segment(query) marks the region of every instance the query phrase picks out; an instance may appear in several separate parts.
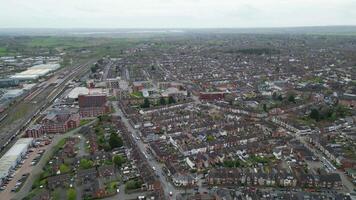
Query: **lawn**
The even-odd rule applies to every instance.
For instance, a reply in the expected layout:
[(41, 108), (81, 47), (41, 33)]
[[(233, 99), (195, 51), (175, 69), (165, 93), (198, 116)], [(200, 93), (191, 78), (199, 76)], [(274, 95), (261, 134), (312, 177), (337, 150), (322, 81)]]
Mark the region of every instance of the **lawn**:
[(136, 98), (143, 98), (143, 96), (142, 92), (134, 92), (130, 94), (131, 97)]
[(2, 47), (0, 47), (0, 56), (4, 56), (4, 55), (8, 54), (8, 52), (6, 48)]

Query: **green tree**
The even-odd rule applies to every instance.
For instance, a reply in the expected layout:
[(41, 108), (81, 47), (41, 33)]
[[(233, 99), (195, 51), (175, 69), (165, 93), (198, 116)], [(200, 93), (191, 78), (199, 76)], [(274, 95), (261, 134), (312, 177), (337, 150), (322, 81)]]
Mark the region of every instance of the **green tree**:
[(311, 118), (317, 121), (321, 120), (320, 119), (320, 114), (318, 110), (318, 109), (313, 108), (310, 113), (309, 116)]
[(70, 170), (70, 169), (67, 165), (63, 163), (63, 164), (60, 165), (59, 169), (62, 174), (65, 173), (69, 172)]
[(89, 160), (83, 158), (83, 159), (80, 160), (79, 167), (82, 169), (88, 169), (92, 167), (93, 167), (94, 163), (93, 165), (93, 161)]
[(110, 136), (109, 140), (109, 144), (111, 148), (112, 149), (123, 146), (123, 142), (121, 138), (122, 137), (120, 137), (115, 133), (111, 133)]
[(159, 99), (160, 105), (165, 105), (166, 103), (166, 101), (164, 97), (160, 97), (160, 101)]
[(276, 98), (280, 101), (284, 100), (283, 99), (283, 96), (282, 95), (278, 95), (278, 98)]
[(77, 194), (76, 195), (76, 190), (72, 188), (71, 188), (67, 190), (67, 200), (76, 200)]
[(172, 97), (174, 96), (169, 96), (168, 100), (168, 104), (172, 104), (176, 103), (176, 100)]
[(292, 93), (290, 96), (289, 94), (288, 101), (291, 102), (296, 103), (295, 97)]
[(149, 108), (150, 107), (150, 103), (148, 98), (144, 98), (144, 103), (140, 106), (143, 108)]
[(122, 165), (122, 164), (126, 162), (124, 158), (123, 157), (119, 155), (115, 155), (113, 158), (113, 162), (119, 169)]
[(207, 136), (207, 141), (210, 142), (214, 140), (215, 139), (214, 136), (210, 135)]
[(277, 93), (275, 92), (273, 92), (272, 97), (273, 100), (276, 100), (277, 98)]
[(265, 104), (263, 104), (263, 109), (266, 113), (267, 111), (267, 105)]
[(131, 180), (127, 182), (126, 181), (125, 188), (127, 190), (131, 190), (140, 188), (142, 184), (142, 182), (138, 180)]

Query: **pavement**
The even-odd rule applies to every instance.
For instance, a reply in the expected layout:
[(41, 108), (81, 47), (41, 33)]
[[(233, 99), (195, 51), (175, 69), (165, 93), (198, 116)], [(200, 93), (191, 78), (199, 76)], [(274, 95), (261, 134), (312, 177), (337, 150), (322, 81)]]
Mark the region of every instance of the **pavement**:
[[(160, 164), (154, 159), (147, 159), (147, 161), (153, 170), (154, 167), (156, 173), (158, 176), (164, 190), (165, 196), (169, 199), (176, 199), (177, 195), (177, 194), (181, 192), (176, 188), (168, 181), (167, 180), (163, 173), (164, 173), (162, 169), (163, 166)], [(138, 134), (139, 131), (134, 129), (127, 118), (119, 107), (117, 102), (113, 102), (113, 106), (115, 110), (114, 116), (115, 115), (120, 116), (123, 122), (128, 129), (129, 132), (133, 134), (135, 138), (139, 138), (140, 134)], [(141, 152), (146, 154), (146, 149), (145, 145), (142, 140), (143, 139), (134, 139), (136, 142), (137, 147), (139, 148)], [(170, 192), (172, 192), (172, 196), (169, 195)]]

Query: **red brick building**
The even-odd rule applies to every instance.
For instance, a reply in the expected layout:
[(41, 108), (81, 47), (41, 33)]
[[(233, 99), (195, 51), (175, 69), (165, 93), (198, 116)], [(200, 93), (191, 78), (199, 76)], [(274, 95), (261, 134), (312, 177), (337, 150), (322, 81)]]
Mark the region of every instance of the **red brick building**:
[(40, 137), (45, 133), (44, 128), (43, 126), (39, 124), (37, 124), (30, 126), (26, 131), (26, 136), (29, 137), (37, 138)]
[(107, 99), (106, 95), (79, 95), (78, 98), (79, 106), (79, 110), (80, 116), (84, 118), (91, 117), (96, 117), (104, 114), (109, 112), (110, 111), (110, 107), (108, 105)]
[(80, 118), (79, 114), (73, 114), (69, 112), (64, 111), (64, 112), (51, 113), (46, 116), (42, 121), (43, 128), (46, 133), (64, 133), (71, 129), (78, 127), (80, 122)]

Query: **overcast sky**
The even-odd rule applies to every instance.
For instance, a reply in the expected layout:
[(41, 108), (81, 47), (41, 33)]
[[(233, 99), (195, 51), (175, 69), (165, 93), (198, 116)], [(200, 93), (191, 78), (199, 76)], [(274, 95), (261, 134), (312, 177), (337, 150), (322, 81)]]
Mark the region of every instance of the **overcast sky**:
[(343, 25), (356, 25), (356, 0), (0, 0), (0, 28), (215, 28), (224, 27), (228, 28), (241, 27), (279, 27), (302, 26)]

